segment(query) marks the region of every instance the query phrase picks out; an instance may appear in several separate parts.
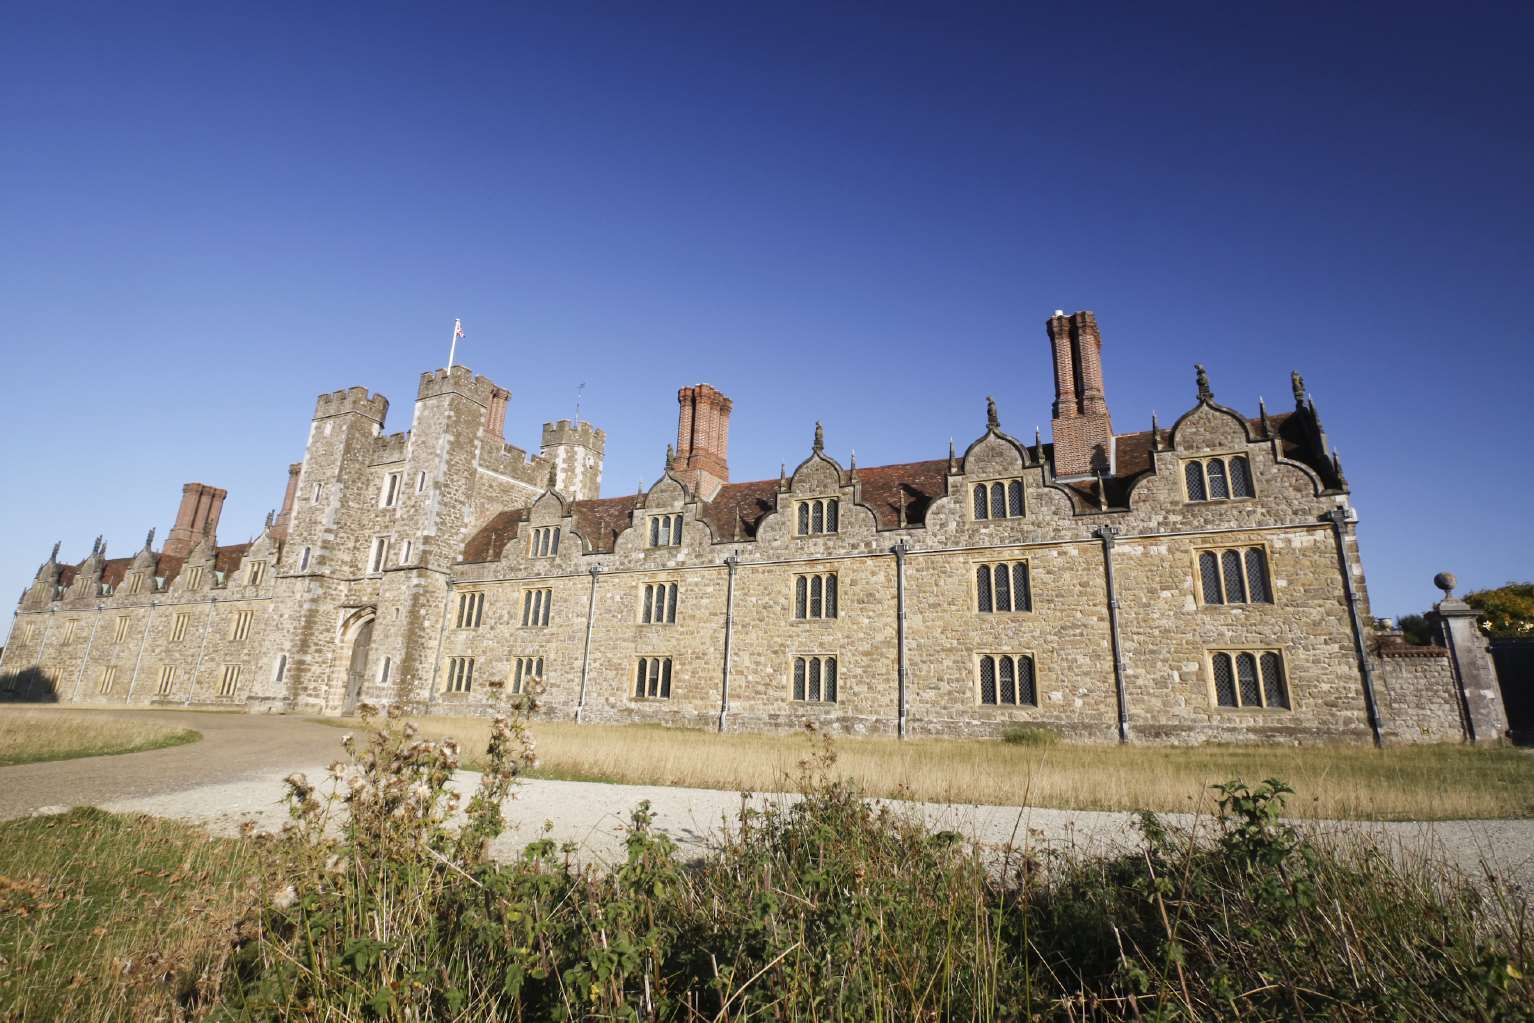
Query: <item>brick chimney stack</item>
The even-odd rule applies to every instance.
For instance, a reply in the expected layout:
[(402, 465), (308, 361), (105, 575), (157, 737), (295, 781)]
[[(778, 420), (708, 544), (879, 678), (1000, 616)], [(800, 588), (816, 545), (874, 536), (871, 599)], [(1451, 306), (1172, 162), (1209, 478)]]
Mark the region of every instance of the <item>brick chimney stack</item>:
[(729, 426), (732, 404), (729, 398), (707, 383), (681, 388), (678, 393), (679, 413), (676, 452), (672, 467), (703, 500), (711, 500), (721, 485), (729, 481), (727, 453)]
[(504, 441), (504, 426), (507, 408), (511, 392), (497, 387), (492, 390), (487, 411), (485, 428), (494, 438)]
[(1058, 310), (1047, 322), (1053, 353), (1056, 397), (1053, 408), (1054, 473), (1058, 477), (1082, 476), (1109, 471), (1113, 431), (1104, 392), (1101, 356), (1101, 339), (1094, 313), (1083, 310), (1070, 315)]
[(287, 538), (292, 510), (297, 493), (299, 478), (302, 468), (302, 462), (289, 464), (289, 475), (281, 508), (273, 522), (271, 530), (272, 536), (280, 541)]
[(227, 494), (225, 490), (201, 483), (186, 483), (183, 488), (183, 495), (174, 526), (170, 530), (164, 545), (163, 554), (185, 558), (189, 554), (203, 533), (215, 534), (222, 507)]

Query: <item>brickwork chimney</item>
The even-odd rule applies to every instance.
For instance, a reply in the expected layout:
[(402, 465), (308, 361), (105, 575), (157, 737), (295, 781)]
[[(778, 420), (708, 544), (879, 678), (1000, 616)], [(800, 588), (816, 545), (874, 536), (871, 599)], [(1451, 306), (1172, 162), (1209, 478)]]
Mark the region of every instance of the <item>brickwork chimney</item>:
[(728, 436), (732, 401), (708, 383), (681, 388), (678, 393), (679, 412), (677, 442), (673, 468), (703, 500), (711, 500), (722, 484), (728, 482)]
[(509, 391), (497, 387), (492, 390), (487, 410), (485, 427), (487, 432), (497, 439), (504, 440), (504, 426), (510, 395)]
[(1046, 323), (1052, 346), (1056, 396), (1053, 408), (1054, 473), (1059, 477), (1081, 476), (1108, 470), (1113, 432), (1104, 391), (1101, 355), (1101, 339), (1094, 314), (1087, 310), (1068, 315), (1058, 310)]
[(271, 529), (272, 536), (280, 541), (285, 540), (287, 536), (302, 466), (302, 462), (289, 464), (289, 475), (283, 500), (280, 510), (273, 522)]
[(188, 555), (203, 534), (214, 535), (227, 491), (202, 483), (186, 483), (183, 488), (183, 494), (174, 525), (168, 533), (163, 552), (168, 555), (182, 557)]

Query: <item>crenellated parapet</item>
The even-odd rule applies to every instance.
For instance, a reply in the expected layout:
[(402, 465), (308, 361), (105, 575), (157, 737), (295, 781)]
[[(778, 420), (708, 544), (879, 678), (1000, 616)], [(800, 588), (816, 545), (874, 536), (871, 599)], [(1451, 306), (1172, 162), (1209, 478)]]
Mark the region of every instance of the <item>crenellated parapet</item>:
[(404, 461), (410, 437), (409, 431), (379, 436), (374, 442), (370, 463), (376, 465)]
[(423, 373), (419, 383), (417, 401), (452, 393), (461, 394), (489, 409), (502, 389), (487, 377), (475, 374), (469, 367), (457, 365), (450, 368)]
[(479, 467), (484, 470), (508, 477), (536, 489), (541, 489), (548, 477), (548, 463), (542, 458), (534, 457), (530, 458), (524, 449), (510, 444), (496, 446), (487, 444), (479, 451)]
[(370, 394), (365, 387), (355, 386), (347, 389), (319, 395), (313, 419), (318, 420), (349, 414), (358, 414), (382, 426), (386, 419), (389, 403), (388, 399), (380, 394)]

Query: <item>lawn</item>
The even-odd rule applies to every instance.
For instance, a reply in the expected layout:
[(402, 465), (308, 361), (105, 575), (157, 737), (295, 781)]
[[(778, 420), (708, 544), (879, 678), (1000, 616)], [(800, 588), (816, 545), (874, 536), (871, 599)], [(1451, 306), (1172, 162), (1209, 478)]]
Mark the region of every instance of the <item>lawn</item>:
[(176, 1019), (180, 1009), (218, 981), (238, 916), (259, 899), (255, 886), (257, 845), (247, 840), (217, 840), (183, 824), (146, 817), (112, 815), (88, 807), (63, 814), (0, 823), (0, 1019), (18, 1020)]
[(111, 717), (101, 714), (74, 714), (54, 710), (5, 708), (0, 710), (0, 766), (152, 750), (196, 741), (202, 737), (195, 729), (174, 727), (150, 721)]
[[(1286, 746), (1014, 745), (998, 741), (838, 737), (838, 771), (872, 795), (929, 801), (1100, 810), (1191, 811), (1214, 783), (1281, 777), (1297, 791), (1288, 809), (1296, 817), (1422, 820), (1534, 816), (1534, 755), (1514, 748), (1474, 748), (1456, 744), (1373, 747), (1333, 745)], [(783, 789), (810, 747), (802, 737), (764, 734), (731, 734), (643, 725), (590, 725), (538, 720), (529, 725), (537, 740), (539, 763), (533, 777), (764, 792)], [(484, 750), (490, 723), (484, 719), (428, 717), (415, 720), (426, 737), (454, 736), (465, 746), (468, 767), (477, 766), (473, 751)], [(360, 723), (320, 719), (342, 727), (358, 728)]]

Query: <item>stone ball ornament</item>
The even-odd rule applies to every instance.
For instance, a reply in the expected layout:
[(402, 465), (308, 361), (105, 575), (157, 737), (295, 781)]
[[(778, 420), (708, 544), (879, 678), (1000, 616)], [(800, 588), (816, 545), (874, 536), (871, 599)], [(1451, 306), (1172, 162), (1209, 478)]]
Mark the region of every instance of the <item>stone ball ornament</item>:
[(1456, 576), (1450, 572), (1441, 572), (1434, 576), (1433, 582), (1435, 586), (1444, 592), (1446, 597), (1450, 596), (1457, 584)]

